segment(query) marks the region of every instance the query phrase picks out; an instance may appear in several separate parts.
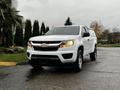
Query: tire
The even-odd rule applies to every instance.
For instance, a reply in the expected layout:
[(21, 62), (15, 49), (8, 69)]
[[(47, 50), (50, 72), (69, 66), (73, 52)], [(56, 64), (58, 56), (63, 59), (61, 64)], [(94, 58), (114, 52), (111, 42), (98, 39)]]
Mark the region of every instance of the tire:
[(32, 69), (41, 70), (42, 68), (42, 66), (36, 65), (30, 65), (34, 68)]
[(37, 69), (35, 70), (40, 69), (38, 70), (42, 69), (42, 66), (40, 65), (36, 65), (39, 63), (35, 62), (34, 63), (32, 60), (30, 62), (29, 60), (29, 64), (34, 68), (32, 69)]
[(75, 71), (80, 72), (82, 69), (83, 59), (83, 55), (82, 50), (78, 50), (77, 57), (75, 64)]
[(97, 57), (97, 46), (96, 48), (95, 46), (94, 51), (93, 53), (90, 53), (90, 57), (91, 61), (96, 61)]

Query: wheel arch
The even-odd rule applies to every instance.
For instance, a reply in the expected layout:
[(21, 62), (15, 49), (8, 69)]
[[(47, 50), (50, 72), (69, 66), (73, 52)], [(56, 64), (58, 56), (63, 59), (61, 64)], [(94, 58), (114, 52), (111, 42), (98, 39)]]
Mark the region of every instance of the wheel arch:
[(96, 42), (95, 47), (97, 47), (97, 43)]
[(84, 46), (82, 45), (78, 47), (78, 50), (82, 50), (82, 53), (84, 53)]

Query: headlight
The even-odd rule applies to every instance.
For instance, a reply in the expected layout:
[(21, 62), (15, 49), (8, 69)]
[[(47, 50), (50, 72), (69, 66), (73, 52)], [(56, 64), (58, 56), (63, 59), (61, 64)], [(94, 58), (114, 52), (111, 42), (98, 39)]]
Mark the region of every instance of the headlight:
[(31, 41), (28, 41), (27, 46), (27, 48), (31, 48), (32, 46)]
[(67, 40), (69, 41), (64, 41), (60, 44), (60, 48), (65, 48), (70, 47), (74, 45), (74, 40)]

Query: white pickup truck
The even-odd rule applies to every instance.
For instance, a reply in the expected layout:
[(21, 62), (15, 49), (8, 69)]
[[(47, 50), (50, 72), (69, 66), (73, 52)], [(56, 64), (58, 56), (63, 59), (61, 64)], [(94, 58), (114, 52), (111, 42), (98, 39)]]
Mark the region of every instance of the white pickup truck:
[(91, 61), (95, 61), (96, 60), (97, 52), (97, 39), (95, 34), (93, 30), (88, 28), (88, 27), (81, 25), (79, 26), (69, 26), (59, 27), (55, 27), (48, 31), (45, 35), (41, 36), (38, 36), (30, 38), (28, 42), (27, 51), (27, 56), (29, 60), (30, 65), (34, 68), (41, 68), (41, 66), (47, 66), (64, 65), (73, 65), (74, 69), (78, 71), (82, 70), (83, 56), (87, 55), (91, 55), (90, 56)]

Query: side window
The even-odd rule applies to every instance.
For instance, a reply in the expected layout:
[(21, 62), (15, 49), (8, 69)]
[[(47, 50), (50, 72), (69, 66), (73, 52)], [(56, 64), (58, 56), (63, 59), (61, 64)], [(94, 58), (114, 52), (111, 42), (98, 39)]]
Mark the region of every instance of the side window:
[(89, 33), (89, 29), (87, 27), (83, 27), (82, 30), (81, 35), (83, 36), (84, 33)]
[(90, 33), (89, 32), (89, 29), (86, 25), (84, 28), (85, 28), (86, 32)]
[[(87, 27), (83, 27), (81, 33), (82, 37), (88, 37), (89, 35), (89, 29)], [(85, 33), (85, 34), (84, 35), (84, 33)]]
[(83, 35), (86, 31), (84, 27), (82, 27), (81, 36), (83, 36)]

